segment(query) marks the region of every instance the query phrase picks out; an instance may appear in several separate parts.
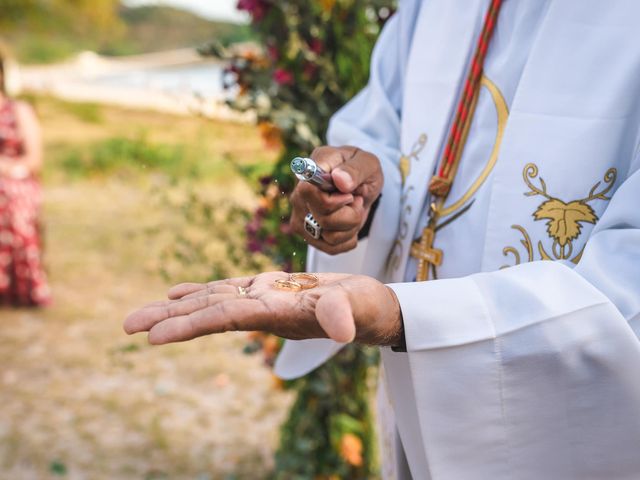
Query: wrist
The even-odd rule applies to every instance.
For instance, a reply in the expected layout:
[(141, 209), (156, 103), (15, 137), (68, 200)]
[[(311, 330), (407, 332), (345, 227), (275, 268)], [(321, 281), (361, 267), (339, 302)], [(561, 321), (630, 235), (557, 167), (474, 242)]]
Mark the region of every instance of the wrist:
[(394, 305), (393, 312), (390, 319), (391, 327), (387, 344), (386, 346), (390, 346), (395, 351), (406, 352), (406, 343), (405, 338), (404, 325), (400, 303), (393, 289), (385, 285), (386, 288), (389, 293)]

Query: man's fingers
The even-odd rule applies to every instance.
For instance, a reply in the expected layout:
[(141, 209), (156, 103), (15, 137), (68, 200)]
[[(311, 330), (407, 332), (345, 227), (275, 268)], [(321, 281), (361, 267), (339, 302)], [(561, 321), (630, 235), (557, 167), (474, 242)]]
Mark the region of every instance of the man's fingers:
[(341, 147), (321, 146), (314, 149), (311, 154), (311, 158), (324, 170), (328, 172), (345, 162), (345, 160), (351, 156), (355, 150), (355, 147)]
[(292, 197), (292, 203), (301, 209), (305, 205), (309, 206), (319, 213), (327, 214), (335, 211), (353, 202), (354, 198), (352, 194), (336, 192), (330, 193), (322, 191), (318, 187), (306, 182), (300, 182), (297, 186)]
[(226, 300), (236, 298), (237, 294), (235, 293), (204, 295), (177, 301), (169, 301), (151, 304), (130, 314), (126, 319), (124, 325), (125, 332), (129, 334), (150, 330), (155, 325), (170, 318), (178, 317), (192, 313), (206, 308)]
[(355, 337), (356, 331), (355, 323), (350, 302), (346, 292), (342, 288), (336, 291), (332, 291), (321, 296), (316, 305), (315, 312), (317, 321), (329, 337), (334, 340), (341, 343), (348, 343), (353, 341)]
[(345, 206), (334, 212), (327, 215), (318, 213), (313, 210), (311, 212), (318, 223), (324, 230), (344, 231), (353, 229), (361, 226), (365, 220), (365, 211), (363, 207), (363, 202), (362, 197), (357, 196), (352, 205)]
[(148, 341), (154, 345), (185, 341), (205, 335), (240, 330), (246, 331), (259, 329), (260, 323), (265, 312), (263, 303), (258, 300), (233, 298), (235, 299), (227, 299), (209, 307), (184, 315), (170, 318), (154, 325), (149, 331)]
[(205, 288), (183, 296), (181, 299), (183, 300), (206, 295), (227, 293), (230, 294), (238, 294), (238, 287), (226, 284), (207, 284)]
[(200, 291), (206, 291), (208, 284), (204, 283), (183, 283), (174, 286), (170, 288), (167, 294), (169, 299), (179, 299), (188, 294)]
[(348, 244), (350, 242), (355, 238), (357, 242), (357, 229), (353, 229), (348, 231), (326, 231), (322, 233), (322, 240), (331, 246), (335, 247), (339, 247), (344, 244)]
[(358, 243), (357, 237), (354, 236), (350, 239), (333, 245), (324, 240), (318, 240), (310, 238), (304, 237), (308, 244), (330, 255), (335, 255), (347, 252), (356, 248)]
[(339, 191), (346, 193), (354, 193), (364, 184), (369, 183), (374, 184), (376, 191), (381, 188), (382, 177), (383, 178), (379, 161), (374, 155), (359, 149), (352, 157), (347, 159), (344, 163), (338, 166), (331, 171), (332, 178)]
[(179, 299), (187, 295), (202, 291), (209, 293), (215, 293), (215, 288), (222, 285), (230, 285), (236, 287), (241, 286), (245, 288), (249, 286), (254, 277), (239, 277), (236, 278), (221, 280), (205, 283), (183, 283), (176, 285), (169, 290), (167, 295), (169, 299)]

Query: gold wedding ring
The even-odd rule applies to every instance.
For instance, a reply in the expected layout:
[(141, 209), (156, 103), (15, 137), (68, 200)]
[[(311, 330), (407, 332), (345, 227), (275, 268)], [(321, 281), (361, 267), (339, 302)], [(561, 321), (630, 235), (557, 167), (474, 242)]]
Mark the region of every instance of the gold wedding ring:
[(316, 275), (308, 273), (291, 273), (288, 279), (278, 279), (274, 281), (274, 285), (277, 289), (297, 292), (298, 291), (314, 288), (319, 285), (319, 279)]
[(317, 287), (319, 283), (319, 279), (317, 275), (312, 274), (308, 273), (301, 272), (299, 273), (294, 273), (290, 274), (290, 280), (296, 282), (300, 285), (303, 290), (309, 289)]
[(289, 279), (287, 280), (282, 279), (278, 279), (274, 281), (274, 286), (278, 289), (283, 290), (294, 291), (298, 291), (302, 290), (302, 285), (295, 281)]

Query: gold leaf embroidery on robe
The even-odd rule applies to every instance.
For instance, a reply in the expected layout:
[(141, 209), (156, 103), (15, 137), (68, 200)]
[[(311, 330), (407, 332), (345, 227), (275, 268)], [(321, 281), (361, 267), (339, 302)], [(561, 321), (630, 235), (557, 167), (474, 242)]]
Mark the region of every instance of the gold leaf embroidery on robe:
[[(590, 203), (596, 200), (609, 201), (611, 197), (607, 195), (614, 185), (617, 177), (617, 170), (613, 168), (608, 169), (603, 178), (604, 184), (599, 192), (602, 181), (597, 182), (590, 191), (587, 197), (567, 202), (552, 196), (547, 192), (547, 185), (543, 178), (538, 176), (538, 168), (533, 162), (524, 166), (523, 178), (530, 190), (524, 193), (525, 196), (541, 196), (545, 198), (532, 215), (535, 221), (546, 221), (548, 237), (552, 242), (551, 246), (546, 248), (542, 240), (538, 240), (537, 249), (541, 260), (570, 260), (575, 264), (579, 263), (584, 250), (584, 244), (580, 251), (574, 255), (574, 242), (580, 238), (584, 224), (596, 224), (599, 218)], [(519, 231), (522, 236), (521, 243), (526, 250), (528, 262), (535, 260), (533, 243), (529, 234), (525, 228), (520, 225), (511, 225), (513, 229)], [(522, 262), (519, 250), (511, 245), (503, 249), (503, 256), (513, 255), (516, 265)], [(539, 182), (539, 188), (531, 181), (537, 178)], [(505, 265), (501, 268), (509, 267)]]

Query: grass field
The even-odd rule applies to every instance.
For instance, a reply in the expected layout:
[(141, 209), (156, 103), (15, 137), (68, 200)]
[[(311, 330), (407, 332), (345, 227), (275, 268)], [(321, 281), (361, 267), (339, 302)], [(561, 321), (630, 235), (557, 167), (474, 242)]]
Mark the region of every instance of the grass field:
[[(154, 199), (158, 191), (192, 189), (218, 200), (230, 199), (249, 208), (256, 201), (236, 167), (269, 164), (274, 156), (265, 152), (254, 127), (87, 105), (72, 105), (39, 97), (34, 100), (44, 128), (47, 164), (44, 172), (46, 260), (56, 303), (47, 310), (0, 310), (0, 479), (239, 479), (261, 479), (266, 475), (277, 440), (277, 432), (291, 399), (277, 388), (269, 370), (262, 366), (260, 358), (243, 355), (244, 334), (231, 334), (163, 347), (148, 347), (145, 337), (125, 337), (120, 325), (127, 312), (143, 303), (164, 297), (167, 285), (159, 274), (158, 258), (176, 230), (187, 227), (183, 218)], [(215, 244), (216, 231), (210, 233)]]

